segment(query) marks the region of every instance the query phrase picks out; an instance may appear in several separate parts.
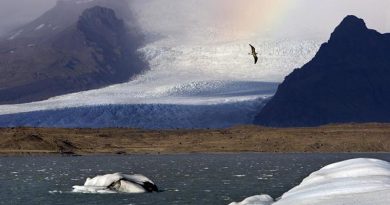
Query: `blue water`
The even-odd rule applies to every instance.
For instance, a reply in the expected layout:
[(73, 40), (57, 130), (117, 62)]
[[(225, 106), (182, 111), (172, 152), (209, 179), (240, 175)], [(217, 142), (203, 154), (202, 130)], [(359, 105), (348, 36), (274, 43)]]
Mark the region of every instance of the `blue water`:
[[(172, 155), (140, 155), (118, 156), (93, 156), (71, 157), (52, 156), (0, 157), (0, 204), (48, 204), (52, 205), (63, 204), (130, 204), (134, 205), (149, 204), (186, 204), (212, 205), (227, 204), (233, 201), (240, 201), (246, 197), (263, 193), (269, 194), (274, 197), (278, 197), (282, 194), (298, 184), (305, 177), (312, 172), (328, 164), (347, 159), (362, 157), (376, 158), (390, 161), (390, 154), (261, 154), (249, 153), (247, 154), (194, 154)], [(71, 192), (73, 185), (82, 185), (87, 177), (91, 177), (101, 174), (113, 173), (120, 172), (131, 174), (140, 173), (152, 179), (164, 191), (160, 193), (144, 194), (84, 194)]]

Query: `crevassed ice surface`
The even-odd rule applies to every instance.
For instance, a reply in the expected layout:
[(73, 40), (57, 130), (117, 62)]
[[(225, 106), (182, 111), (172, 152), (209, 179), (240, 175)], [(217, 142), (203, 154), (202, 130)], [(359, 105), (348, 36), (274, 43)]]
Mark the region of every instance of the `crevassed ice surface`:
[[(386, 205), (390, 204), (390, 163), (381, 160), (360, 158), (356, 159), (348, 160), (326, 166), (318, 171), (314, 172), (302, 181), (302, 183), (284, 194), (278, 201), (271, 204), (276, 205), (340, 205), (344, 204), (365, 205)], [(260, 204), (265, 202), (259, 199), (256, 201), (251, 200), (249, 204), (243, 201), (239, 205)], [(247, 199), (256, 199), (252, 197)]]

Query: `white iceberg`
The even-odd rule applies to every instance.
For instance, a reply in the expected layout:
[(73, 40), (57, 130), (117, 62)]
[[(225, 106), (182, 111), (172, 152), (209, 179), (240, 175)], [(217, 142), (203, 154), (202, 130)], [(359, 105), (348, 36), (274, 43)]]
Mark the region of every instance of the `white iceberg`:
[(239, 203), (231, 203), (231, 205), (307, 205), (390, 205), (390, 163), (385, 161), (374, 159), (361, 159), (355, 159), (343, 161), (326, 166), (318, 171), (314, 172), (309, 176), (303, 180), (301, 184), (295, 187), (281, 196), (279, 200), (273, 203), (264, 202), (264, 197), (250, 197)]
[(158, 189), (154, 182), (142, 175), (137, 174), (135, 175), (129, 175), (119, 173), (109, 174), (105, 175), (97, 176), (93, 178), (88, 178), (82, 187), (77, 185), (73, 186), (73, 192), (86, 193), (116, 193), (120, 192), (127, 193), (140, 193), (158, 191)]

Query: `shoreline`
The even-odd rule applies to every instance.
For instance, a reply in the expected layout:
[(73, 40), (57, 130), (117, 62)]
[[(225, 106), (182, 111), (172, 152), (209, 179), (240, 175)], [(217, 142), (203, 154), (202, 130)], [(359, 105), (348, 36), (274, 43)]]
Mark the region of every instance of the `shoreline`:
[(0, 158), (2, 157), (6, 158), (7, 157), (48, 157), (52, 156), (65, 157), (83, 157), (106, 156), (111, 156), (115, 157), (126, 156), (169, 156), (192, 155), (221, 155), (252, 154), (263, 154), (267, 155), (271, 154), (280, 155), (301, 155), (308, 154), (306, 155), (317, 154), (325, 154), (323, 155), (332, 154), (338, 154), (345, 155), (349, 154), (353, 155), (366, 154), (379, 154), (379, 155), (383, 154), (385, 155), (390, 154), (390, 150), (389, 152), (197, 152), (187, 153), (183, 152), (177, 153), (130, 153), (123, 154), (107, 153), (81, 153), (63, 154), (55, 152), (47, 153), (49, 152), (0, 152)]
[(47, 128), (0, 128), (0, 156), (13, 156), (60, 155), (69, 156), (88, 155), (163, 154), (191, 154), (202, 153), (206, 154), (241, 153), (390, 153), (390, 124), (382, 124), (372, 123), (370, 124), (342, 124), (303, 128), (271, 128), (256, 126), (240, 126), (224, 129), (170, 130), (147, 130), (126, 128), (82, 129)]

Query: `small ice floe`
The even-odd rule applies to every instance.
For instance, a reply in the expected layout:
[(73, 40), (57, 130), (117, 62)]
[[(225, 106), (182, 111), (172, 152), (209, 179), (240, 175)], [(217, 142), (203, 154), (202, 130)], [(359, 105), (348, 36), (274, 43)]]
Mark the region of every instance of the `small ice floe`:
[(57, 190), (53, 190), (48, 192), (51, 194), (57, 194), (57, 193), (61, 194), (64, 192)]
[(343, 204), (366, 205), (370, 204), (381, 205), (390, 205), (390, 163), (385, 161), (374, 159), (356, 159), (348, 160), (326, 166), (318, 171), (314, 172), (304, 179), (300, 184), (284, 194), (275, 202), (264, 200), (265, 195), (250, 197), (239, 203), (231, 203), (231, 205), (281, 205), (339, 205)]
[(142, 175), (137, 174), (135, 175), (129, 175), (118, 173), (110, 174), (105, 175), (97, 176), (93, 178), (87, 178), (87, 179), (83, 186), (73, 186), (73, 192), (86, 193), (137, 193), (154, 192), (158, 192), (158, 189), (154, 182)]
[(232, 180), (222, 180), (223, 184), (225, 185), (229, 185), (231, 181)]

